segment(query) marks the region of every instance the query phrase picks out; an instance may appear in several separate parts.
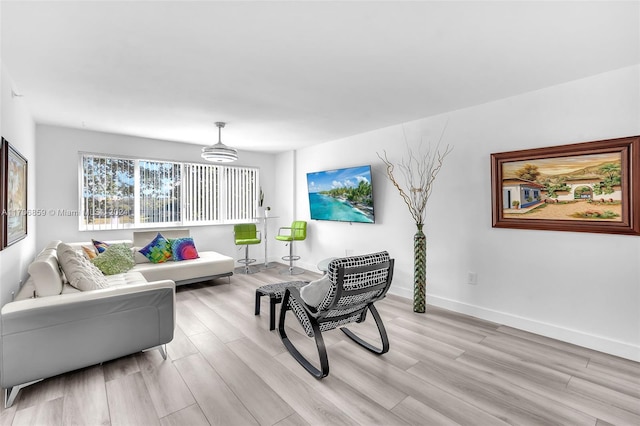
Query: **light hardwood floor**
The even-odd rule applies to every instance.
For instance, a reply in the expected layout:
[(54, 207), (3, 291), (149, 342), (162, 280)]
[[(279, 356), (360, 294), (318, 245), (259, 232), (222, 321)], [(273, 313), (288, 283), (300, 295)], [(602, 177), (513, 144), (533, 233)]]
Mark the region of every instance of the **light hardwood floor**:
[[(392, 349), (382, 357), (371, 354), (353, 343), (338, 329), (324, 334), (329, 353), (330, 375), (320, 382), (309, 376), (284, 349), (276, 331), (268, 331), (268, 298), (262, 298), (262, 315), (254, 316), (255, 288), (263, 284), (289, 280), (274, 268), (250, 276), (240, 275), (207, 283), (179, 287), (177, 291), (177, 325), (174, 340), (168, 346), (169, 359), (164, 362), (158, 351), (144, 352), (42, 381), (23, 390), (12, 408), (0, 411), (1, 425), (279, 425), (496, 425), (511, 424), (534, 425), (640, 425), (640, 364), (529, 333), (429, 306), (426, 314), (413, 314), (410, 301), (393, 295), (376, 304), (388, 331)], [(314, 357), (314, 341), (303, 335), (293, 315), (288, 317), (289, 335), (305, 354)], [(365, 323), (351, 328), (365, 336), (376, 337), (375, 325)], [(320, 275), (308, 272), (293, 279), (314, 279)]]

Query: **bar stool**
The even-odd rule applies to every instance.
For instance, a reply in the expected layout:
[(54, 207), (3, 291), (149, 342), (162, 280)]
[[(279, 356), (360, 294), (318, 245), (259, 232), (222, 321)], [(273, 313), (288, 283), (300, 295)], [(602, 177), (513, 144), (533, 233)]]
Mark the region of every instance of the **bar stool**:
[(290, 248), (288, 256), (283, 256), (282, 259), (289, 262), (289, 268), (281, 270), (279, 274), (287, 274), (292, 275), (297, 274), (301, 274), (305, 272), (303, 269), (293, 266), (293, 261), (300, 259), (300, 256), (293, 255), (293, 241), (301, 241), (306, 239), (306, 235), (307, 221), (293, 221), (290, 227), (280, 227), (277, 235), (275, 238), (279, 241), (283, 241), (288, 243)]
[(245, 258), (236, 260), (239, 263), (244, 264), (244, 271), (240, 271), (240, 273), (250, 274), (258, 271), (251, 271), (249, 264), (256, 262), (256, 259), (250, 259), (248, 253), (249, 245), (260, 244), (261, 239), (254, 223), (247, 223), (245, 224), (238, 224), (234, 225), (234, 233), (235, 245), (239, 246), (244, 245), (245, 247)]

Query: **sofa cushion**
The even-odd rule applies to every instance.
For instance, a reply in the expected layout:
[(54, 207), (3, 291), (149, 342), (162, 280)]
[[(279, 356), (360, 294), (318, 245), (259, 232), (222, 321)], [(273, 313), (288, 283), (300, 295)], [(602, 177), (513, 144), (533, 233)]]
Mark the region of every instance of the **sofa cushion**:
[[(149, 243), (150, 241), (154, 239), (159, 231), (155, 230), (156, 231), (133, 231), (133, 246), (138, 247), (143, 247)], [(162, 235), (166, 238), (183, 238), (190, 237), (190, 232), (188, 228), (183, 228), (181, 229), (162, 229), (161, 231)]]
[(112, 275), (124, 273), (131, 269), (135, 264), (132, 253), (130, 248), (123, 244), (116, 244), (112, 245), (109, 245), (104, 252), (100, 253), (97, 257), (90, 261), (105, 275)]
[(180, 261), (184, 260), (195, 259), (199, 257), (198, 252), (195, 246), (194, 242), (192, 238), (179, 238), (175, 239), (169, 239), (171, 245), (172, 253), (172, 257), (174, 261)]
[(95, 250), (97, 254), (104, 252), (109, 245), (108, 243), (99, 241), (92, 239), (93, 246), (95, 247)]
[[(66, 242), (64, 243), (76, 250), (82, 251), (82, 247), (85, 246), (89, 248), (94, 248), (94, 247), (91, 241), (85, 241), (83, 242)], [(104, 242), (110, 245), (115, 244), (126, 244), (128, 248), (133, 246), (131, 240), (123, 239), (121, 240), (112, 240), (106, 241)]]
[(144, 255), (139, 251), (143, 247), (133, 247), (131, 248), (133, 255), (135, 264), (144, 263), (150, 263), (150, 260)]
[(141, 249), (139, 251), (149, 259), (153, 263), (162, 263), (172, 259), (171, 247), (167, 239), (162, 236), (164, 235), (157, 233), (156, 237), (150, 242)]
[(109, 287), (120, 286), (132, 285), (137, 284), (143, 284), (148, 282), (141, 273), (137, 272), (127, 272), (125, 273), (107, 276), (106, 278), (109, 284)]
[(82, 247), (81, 247), (87, 259), (91, 260), (96, 258), (97, 256), (97, 254), (94, 248), (91, 248), (83, 245)]
[(327, 274), (317, 280), (311, 282), (300, 289), (300, 295), (303, 301), (308, 305), (313, 307), (317, 307), (324, 299), (329, 291), (331, 287), (331, 282)]
[(81, 253), (65, 243), (61, 243), (58, 247), (57, 253), (60, 264), (70, 285), (82, 291), (94, 290), (109, 287), (108, 283), (105, 277), (99, 269), (94, 265)]
[(56, 250), (58, 245), (63, 241), (60, 240), (53, 240), (46, 245), (43, 250), (49, 249), (53, 249)]
[(177, 282), (191, 280), (197, 277), (203, 277), (203, 281), (210, 277), (222, 274), (226, 274), (233, 271), (235, 260), (231, 257), (215, 252), (204, 251), (199, 253), (200, 258), (176, 262), (166, 262), (160, 265), (149, 263), (135, 265), (130, 272), (141, 272), (147, 280), (151, 282), (167, 279)]
[(44, 249), (28, 267), (28, 271), (35, 287), (37, 297), (43, 297), (61, 294), (63, 283), (63, 279), (58, 262), (55, 249)]

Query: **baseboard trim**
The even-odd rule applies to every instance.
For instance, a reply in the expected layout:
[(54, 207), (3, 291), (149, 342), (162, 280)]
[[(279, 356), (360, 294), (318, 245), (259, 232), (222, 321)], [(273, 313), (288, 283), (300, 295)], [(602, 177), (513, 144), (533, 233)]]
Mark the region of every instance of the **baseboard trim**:
[[(529, 332), (620, 357), (634, 361), (640, 362), (640, 347), (632, 344), (559, 326), (512, 314), (485, 308), (433, 295), (427, 295), (427, 303), (442, 308)], [(388, 293), (411, 299), (413, 297), (411, 289), (392, 287)]]

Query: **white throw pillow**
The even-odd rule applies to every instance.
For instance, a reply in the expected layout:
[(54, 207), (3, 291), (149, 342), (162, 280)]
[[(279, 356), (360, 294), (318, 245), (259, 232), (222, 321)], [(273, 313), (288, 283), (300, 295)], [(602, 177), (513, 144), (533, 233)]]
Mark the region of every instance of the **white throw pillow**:
[(306, 304), (310, 306), (315, 307), (319, 306), (326, 296), (329, 291), (331, 287), (331, 282), (328, 275), (324, 275), (324, 276), (317, 280), (311, 282), (305, 286), (301, 287), (300, 292), (301, 297)]
[(61, 266), (70, 285), (82, 291), (94, 290), (109, 287), (108, 282), (106, 278), (98, 268), (94, 265), (82, 254), (65, 243), (61, 243), (58, 247), (58, 258)]

